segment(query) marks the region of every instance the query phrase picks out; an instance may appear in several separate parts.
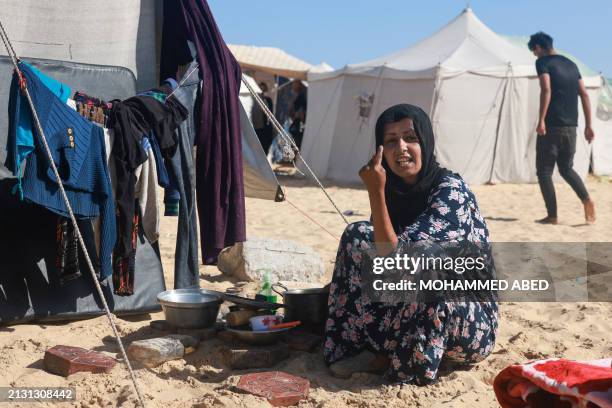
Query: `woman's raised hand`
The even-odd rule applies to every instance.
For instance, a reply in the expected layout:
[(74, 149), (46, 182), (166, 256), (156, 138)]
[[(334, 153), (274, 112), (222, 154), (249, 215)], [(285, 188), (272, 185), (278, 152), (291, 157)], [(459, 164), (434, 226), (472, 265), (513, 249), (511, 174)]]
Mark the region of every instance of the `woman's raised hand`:
[(383, 146), (378, 146), (378, 147), (376, 152), (369, 162), (360, 169), (359, 174), (367, 189), (370, 193), (383, 191), (386, 183), (386, 171), (382, 165), (383, 153)]

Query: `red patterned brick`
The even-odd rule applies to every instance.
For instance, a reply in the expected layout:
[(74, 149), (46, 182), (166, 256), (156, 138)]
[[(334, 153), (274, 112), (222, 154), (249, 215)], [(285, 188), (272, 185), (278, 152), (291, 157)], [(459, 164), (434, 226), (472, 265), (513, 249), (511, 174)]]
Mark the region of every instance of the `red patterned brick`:
[(237, 388), (241, 390), (267, 399), (270, 404), (274, 406), (288, 406), (297, 404), (301, 400), (307, 398), (309, 392), (310, 384), (309, 380), (278, 371), (265, 372), (249, 374), (242, 376), (239, 381)]
[(115, 359), (98, 352), (82, 348), (62, 345), (58, 345), (46, 350), (44, 358), (44, 366), (47, 371), (58, 375), (65, 376), (78, 372), (105, 373), (110, 371), (114, 367), (116, 363)]

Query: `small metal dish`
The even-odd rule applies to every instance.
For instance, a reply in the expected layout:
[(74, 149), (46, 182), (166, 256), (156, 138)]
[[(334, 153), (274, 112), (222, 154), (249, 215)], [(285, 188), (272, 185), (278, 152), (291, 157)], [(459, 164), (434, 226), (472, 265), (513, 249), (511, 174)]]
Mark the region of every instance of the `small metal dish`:
[(158, 294), (157, 298), (163, 309), (166, 321), (174, 327), (192, 329), (207, 328), (213, 326), (216, 321), (220, 306), (223, 301), (220, 296), (210, 293), (203, 292), (199, 289), (177, 289), (166, 291)]

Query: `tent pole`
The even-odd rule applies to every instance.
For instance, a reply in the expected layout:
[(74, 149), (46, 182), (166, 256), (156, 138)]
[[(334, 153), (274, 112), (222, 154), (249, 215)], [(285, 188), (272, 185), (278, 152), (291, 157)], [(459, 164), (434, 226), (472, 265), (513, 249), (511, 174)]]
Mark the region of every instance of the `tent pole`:
[(512, 67), (509, 61), (505, 81), (504, 88), (502, 94), (502, 98), (498, 115), (498, 123), (497, 123), (495, 140), (493, 150), (493, 155), (490, 172), (489, 179), (487, 183), (489, 185), (493, 184), (492, 180), (493, 176), (495, 162), (496, 158), (497, 148), (501, 126), (502, 115), (505, 104), (506, 95), (508, 86), (508, 83), (513, 79), (508, 74), (512, 71)]
[(436, 68), (436, 72), (434, 80), (434, 89), (431, 106), (430, 107), (430, 119), (433, 124), (434, 121), (434, 117), (438, 102), (440, 85), (441, 85), (440, 75), (441, 65), (442, 64), (438, 63)]
[(279, 92), (278, 77), (279, 79), (278, 75), (274, 75), (274, 91), (273, 112), (275, 116), (277, 113), (278, 96)]

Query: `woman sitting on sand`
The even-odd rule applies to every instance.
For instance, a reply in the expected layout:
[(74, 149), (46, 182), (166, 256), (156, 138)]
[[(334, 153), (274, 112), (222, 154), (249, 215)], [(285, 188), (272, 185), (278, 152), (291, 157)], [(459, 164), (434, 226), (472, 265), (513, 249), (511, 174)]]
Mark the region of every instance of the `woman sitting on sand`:
[(355, 372), (386, 372), (388, 380), (427, 385), (436, 379), (442, 357), (469, 363), (481, 361), (490, 354), (494, 346), (498, 322), (498, 311), (496, 302), (473, 301), (469, 302), (450, 301), (385, 303), (373, 301), (362, 289), (364, 274), (372, 273), (365, 262), (364, 250), (374, 247), (378, 256), (388, 255), (402, 246), (417, 242), (466, 242), (489, 245), (488, 230), (478, 208), (475, 197), (461, 177), (439, 166), (434, 155), (434, 136), (429, 118), (423, 110), (415, 106), (404, 104), (390, 107), (378, 118), (375, 131), (377, 152), (369, 163), (361, 169), (360, 176), (368, 190), (372, 216), (370, 222), (359, 222), (348, 225), (341, 239), (330, 289), (329, 316), (326, 326), (324, 357), (334, 375), (347, 378)]

